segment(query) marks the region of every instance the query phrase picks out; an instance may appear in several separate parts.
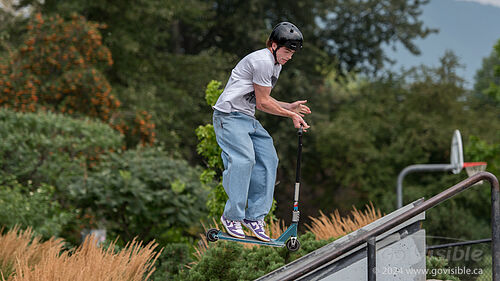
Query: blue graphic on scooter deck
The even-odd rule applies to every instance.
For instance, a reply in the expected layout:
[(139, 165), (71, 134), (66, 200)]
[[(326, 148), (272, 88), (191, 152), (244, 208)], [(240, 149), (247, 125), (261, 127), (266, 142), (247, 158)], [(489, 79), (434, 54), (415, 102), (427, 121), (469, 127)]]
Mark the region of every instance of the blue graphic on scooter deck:
[[(296, 239), (297, 235), (297, 223), (292, 223), (288, 229), (277, 239), (272, 239), (268, 242), (260, 240), (253, 236), (247, 236), (244, 238), (240, 238), (234, 237), (222, 231), (214, 229), (210, 229), (207, 233), (207, 239), (212, 242), (219, 240), (217, 239), (223, 240), (227, 240), (237, 242), (257, 244), (275, 247), (284, 247), (291, 237), (292, 238)], [(297, 243), (299, 241), (292, 241)]]
[(246, 243), (258, 244), (277, 247), (283, 247), (286, 245), (285, 244), (274, 239), (272, 239), (268, 242), (260, 240), (257, 238), (253, 236), (247, 236), (244, 238), (238, 238), (231, 236), (228, 234), (221, 231), (219, 231), (218, 236), (219, 239), (223, 240), (227, 240)]

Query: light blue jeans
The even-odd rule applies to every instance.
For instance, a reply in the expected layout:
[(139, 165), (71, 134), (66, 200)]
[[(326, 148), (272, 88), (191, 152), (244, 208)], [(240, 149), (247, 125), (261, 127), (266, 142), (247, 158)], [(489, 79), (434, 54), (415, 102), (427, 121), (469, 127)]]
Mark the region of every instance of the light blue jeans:
[(278, 159), (271, 136), (254, 117), (237, 112), (225, 113), (215, 110), (213, 117), (213, 123), (217, 141), (223, 152), (221, 154), (225, 169), (223, 173), (223, 186), (229, 198), (225, 206), (224, 215), (225, 219), (240, 221), (244, 219), (251, 220), (262, 220), (269, 212), (272, 206)]

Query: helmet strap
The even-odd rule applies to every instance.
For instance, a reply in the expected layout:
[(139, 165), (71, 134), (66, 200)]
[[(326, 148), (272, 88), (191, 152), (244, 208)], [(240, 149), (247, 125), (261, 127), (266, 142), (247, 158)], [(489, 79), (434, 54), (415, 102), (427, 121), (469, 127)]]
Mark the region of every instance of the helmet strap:
[(278, 64), (279, 64), (277, 58), (277, 50), (281, 47), (279, 46), (278, 45), (276, 49), (272, 49), (272, 51), (275, 61), (275, 65)]

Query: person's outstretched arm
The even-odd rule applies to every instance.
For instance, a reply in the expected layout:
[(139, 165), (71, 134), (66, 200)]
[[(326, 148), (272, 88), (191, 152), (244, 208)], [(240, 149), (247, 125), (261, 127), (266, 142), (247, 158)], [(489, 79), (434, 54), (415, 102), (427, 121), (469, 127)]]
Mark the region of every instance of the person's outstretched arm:
[(254, 87), (256, 99), (256, 105), (257, 109), (270, 114), (291, 118), (293, 122), (295, 128), (300, 128), (302, 125), (304, 130), (308, 130), (309, 126), (302, 117), (300, 112), (298, 113), (291, 110), (295, 110), (298, 106), (300, 109), (300, 103), (295, 102), (294, 108), (290, 108), (292, 104), (290, 104), (279, 102), (270, 96), (271, 91), (273, 87), (265, 87), (254, 83)]

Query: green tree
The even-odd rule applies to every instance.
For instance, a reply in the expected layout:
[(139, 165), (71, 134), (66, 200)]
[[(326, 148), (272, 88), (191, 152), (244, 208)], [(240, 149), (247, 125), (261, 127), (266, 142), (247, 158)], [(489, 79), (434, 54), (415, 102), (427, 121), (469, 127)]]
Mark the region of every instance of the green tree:
[(111, 118), (111, 112), (120, 104), (110, 93), (111, 89), (109, 84), (98, 69), (112, 63), (111, 56), (109, 50), (101, 45), (101, 37), (97, 30), (98, 25), (86, 22), (83, 18), (75, 16), (68, 23), (57, 17), (43, 18), (41, 14), (36, 14), (30, 21), (26, 27), (28, 31), (22, 44), (17, 51), (10, 56), (6, 65), (2, 65), (2, 73), (0, 85), (3, 93), (2, 104), (21, 111), (36, 111), (35, 106), (40, 102), (43, 107), (59, 112), (67, 112), (71, 114), (77, 112), (107, 121)]
[(376, 71), (388, 60), (381, 47), (385, 44), (394, 45), (399, 42), (413, 53), (419, 53), (412, 41), (426, 36), (433, 31), (424, 27), (420, 19), (421, 9), (428, 1), (333, 1), (329, 0), (292, 2), (288, 1), (203, 1), (199, 0), (179, 1), (100, 1), (96, 2), (80, 1), (49, 1), (24, 0), (20, 6), (34, 5), (45, 14), (57, 13), (66, 16), (73, 12), (81, 14), (90, 20), (106, 24), (108, 28), (103, 34), (103, 42), (111, 50), (115, 64), (105, 73), (125, 108), (134, 111), (146, 110), (150, 112), (155, 123), (159, 139), (168, 151), (179, 152), (193, 162), (200, 160), (195, 153), (196, 140), (193, 136), (193, 129), (209, 120), (210, 109), (203, 103), (203, 88), (213, 78), (224, 82), (237, 60), (255, 49), (262, 48), (272, 27), (279, 21), (288, 20), (297, 24), (304, 33), (306, 43), (303, 51), (289, 64), (291, 69), (283, 72), (276, 93), (289, 99), (309, 97), (322, 85), (324, 76), (334, 68), (345, 74), (348, 70), (363, 71)]
[(13, 52), (16, 46), (22, 42), (22, 38), (21, 34), (24, 32), (22, 23), (26, 21), (18, 14), (13, 6), (13, 1), (2, 1), (3, 7), (0, 11), (0, 56), (7, 56), (9, 52)]
[[(314, 125), (315, 147), (311, 156), (312, 166), (305, 174), (305, 185), (314, 187), (315, 206), (327, 207), (334, 205), (342, 210), (355, 203), (371, 201), (384, 210), (389, 211), (395, 207), (395, 186), (398, 173), (405, 167), (412, 164), (437, 163), (449, 163), (449, 146), (454, 129), (460, 129), (467, 147), (468, 135), (478, 135), (487, 140), (495, 140), (498, 123), (484, 123), (477, 120), (494, 120), (498, 112), (492, 111), (487, 112), (474, 108), (474, 98), (463, 86), (463, 81), (457, 76), (456, 71), (459, 66), (456, 56), (448, 52), (441, 59), (441, 65), (437, 68), (422, 67), (414, 69), (399, 77), (390, 76), (383, 80), (366, 83), (361, 82), (355, 93), (333, 105), (330, 116)], [(484, 203), (488, 196), (484, 193), (471, 191), (430, 211), (426, 225), (428, 232), (434, 235), (454, 235), (466, 238), (476, 238), (488, 232), (488, 207)], [(465, 177), (465, 173), (459, 176), (435, 173), (429, 174), (410, 175), (405, 180), (404, 202), (409, 202), (422, 197), (428, 198), (451, 186)], [(464, 218), (461, 224), (446, 224), (447, 219), (451, 219), (451, 213)]]
[(177, 31), (181, 36), (191, 31), (178, 30), (175, 26), (181, 19), (199, 27), (193, 36), (200, 37), (207, 33), (202, 30), (208, 25), (206, 19), (210, 4), (199, 1), (153, 1), (149, 0), (131, 1), (100, 1), (96, 2), (80, 1), (43, 1), (29, 1), (22, 1), (21, 6), (34, 6), (45, 15), (61, 14), (65, 19), (75, 12), (92, 21), (107, 25), (106, 31), (102, 33), (104, 45), (112, 52), (114, 64), (106, 70), (106, 76), (118, 98), (122, 103), (121, 110), (128, 121), (135, 121), (136, 112), (148, 111), (151, 115), (151, 120), (155, 125), (155, 137), (168, 150), (194, 161), (197, 157), (195, 152), (196, 140), (192, 130), (199, 124), (204, 123), (210, 110), (203, 105), (203, 89), (210, 79), (217, 78), (221, 79), (231, 65), (227, 62), (233, 57), (214, 48), (208, 48), (196, 53), (186, 52), (185, 47), (171, 42)]
[(465, 148), (466, 152), (466, 156), (469, 161), (467, 162), (487, 162), (487, 171), (489, 171), (496, 175), (500, 175), (500, 133), (495, 142), (491, 143), (487, 141), (483, 140), (476, 136), (470, 136), (469, 138), (467, 147)]
[(103, 25), (88, 21), (83, 17), (73, 14), (68, 21), (57, 15), (44, 17), (39, 12), (31, 17), (26, 26), (27, 31), (24, 35), (22, 44), (0, 61), (0, 90), (2, 94), (0, 105), (22, 112), (33, 112), (40, 109), (63, 113), (75, 116), (88, 116), (99, 119), (109, 124), (127, 136), (126, 140), (129, 145), (144, 144), (152, 144), (154, 140), (154, 124), (150, 123), (151, 118), (147, 112), (138, 112), (130, 118), (125, 114), (119, 113), (120, 101), (112, 94), (112, 87), (102, 72), (113, 63), (109, 49), (102, 45), (102, 38), (99, 30)]
[(482, 89), (482, 93), (486, 94), (497, 106), (500, 105), (500, 59), (500, 39), (495, 46), (492, 54), (489, 59), (483, 60), (483, 66), (481, 70), (479, 70), (476, 82), (478, 87), (484, 87), (485, 82), (489, 82), (488, 88)]
[[(430, 33), (436, 31), (424, 27), (419, 18), (422, 12), (421, 7), (430, 1), (383, 1), (377, 0), (361, 1), (323, 0), (294, 2), (286, 1), (212, 1), (210, 6), (202, 6), (210, 9), (206, 16), (210, 24), (205, 27), (207, 36), (196, 36), (199, 24), (181, 20), (179, 24), (181, 29), (191, 32), (180, 33), (179, 39), (188, 52), (198, 52), (203, 49), (215, 46), (220, 49), (242, 56), (260, 47), (269, 35), (269, 30), (280, 21), (288, 20), (298, 25), (305, 37), (305, 47), (309, 54), (306, 61), (313, 67), (337, 63), (337, 69), (348, 72), (352, 70), (379, 70), (388, 59), (382, 49), (382, 45), (400, 42), (412, 53), (418, 54), (419, 50), (412, 40), (425, 37)], [(321, 63), (321, 59), (327, 59), (326, 63)]]
[(485, 90), (489, 88), (490, 83), (500, 84), (500, 75), (495, 75), (495, 66), (500, 65), (500, 55), (499, 57), (494, 49), (488, 57), (483, 58), (482, 63), (482, 68), (478, 69), (475, 76), (474, 91), (478, 94), (484, 94)]
[(482, 66), (476, 73), (475, 78), (474, 89), (475, 93), (481, 100), (480, 106), (487, 104), (500, 105), (500, 95), (497, 94), (497, 86), (495, 85), (500, 85), (500, 39), (499, 42), (488, 57), (483, 58)]

